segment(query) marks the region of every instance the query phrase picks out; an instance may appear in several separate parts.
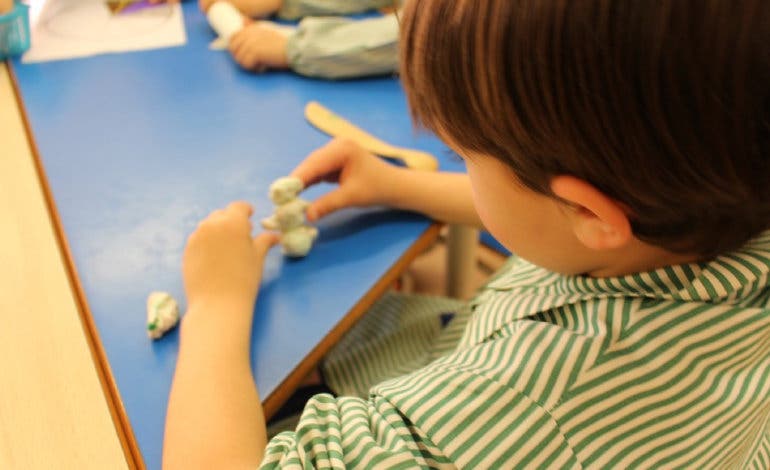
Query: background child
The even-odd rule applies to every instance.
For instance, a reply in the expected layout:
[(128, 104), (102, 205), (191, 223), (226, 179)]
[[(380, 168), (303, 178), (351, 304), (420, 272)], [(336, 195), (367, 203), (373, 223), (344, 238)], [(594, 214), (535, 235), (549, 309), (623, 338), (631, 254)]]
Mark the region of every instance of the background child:
[[(311, 154), (293, 173), (309, 185), (325, 179), (339, 184), (307, 210), (311, 220), (350, 206), (384, 205), (421, 212), (442, 221), (482, 225), (516, 255), (468, 305), (422, 297), (386, 296), (326, 359), (323, 368), (330, 387), (340, 396), (319, 395), (310, 400), (295, 431), (281, 434), (266, 444), (264, 421), (249, 365), (250, 325), (264, 254), (274, 241), (264, 234), (251, 241), (248, 204), (237, 203), (210, 216), (189, 239), (183, 266), (189, 308), (183, 320), (181, 347), (169, 404), (164, 455), (166, 467), (252, 465), (333, 468), (451, 467), (480, 468), (766, 468), (770, 458), (770, 139), (770, 3), (763, 0), (644, 2), (629, 0), (583, 2), (426, 0), (406, 5), (402, 28), (404, 84), (416, 122), (441, 135), (466, 161), (468, 175), (416, 172), (386, 164), (347, 141), (335, 141)], [(445, 327), (447, 307), (455, 314)]]
[[(398, 21), (395, 15), (355, 20), (335, 16), (353, 14), (396, 5), (398, 0), (230, 0), (247, 17), (262, 17), (275, 14), (280, 18), (293, 20), (304, 18), (293, 33), (286, 35), (257, 22), (249, 24), (231, 38), (229, 48), (234, 59), (245, 69), (260, 72), (266, 69), (290, 69), (302, 75), (334, 79), (386, 74), (395, 72), (397, 68)], [(199, 0), (200, 9), (205, 13), (215, 0)]]

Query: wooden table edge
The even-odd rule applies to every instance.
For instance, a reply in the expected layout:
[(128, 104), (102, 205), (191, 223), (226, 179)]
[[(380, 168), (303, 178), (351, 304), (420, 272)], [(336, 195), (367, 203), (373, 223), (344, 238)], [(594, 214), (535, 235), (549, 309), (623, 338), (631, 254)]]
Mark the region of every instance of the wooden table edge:
[(7, 68), (33, 159), (38, 180), (42, 190), (49, 218), (54, 230), (59, 252), (75, 299), (81, 322), (99, 380), (107, 400), (108, 408), (129, 468), (144, 470), (145, 466), (113, 376), (90, 311), (84, 291), (76, 272), (74, 261), (53, 197), (32, 130), (12, 63), (6, 60)]

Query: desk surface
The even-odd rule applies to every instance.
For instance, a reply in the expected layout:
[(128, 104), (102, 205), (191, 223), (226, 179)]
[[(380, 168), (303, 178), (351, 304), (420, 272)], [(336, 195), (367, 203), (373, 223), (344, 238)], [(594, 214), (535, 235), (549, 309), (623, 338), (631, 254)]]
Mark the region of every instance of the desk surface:
[[(209, 51), (206, 44), (214, 37), (192, 1), (184, 5), (188, 42), (185, 47), (14, 67), (27, 115), (88, 309), (96, 334), (97, 346), (103, 348), (122, 406), (144, 461), (149, 468), (159, 468), (166, 403), (178, 347), (177, 331), (154, 343), (144, 334), (146, 295), (153, 290), (168, 290), (184, 303), (179, 265), (185, 238), (208, 212), (238, 198), (255, 203), (257, 220), (273, 210), (265, 191), (272, 180), (289, 172), (309, 152), (329, 139), (303, 122), (304, 103), (314, 99), (390, 143), (424, 149), (442, 158), (444, 146), (432, 138), (413, 134), (399, 82), (391, 78), (338, 82), (311, 80), (283, 73), (256, 76), (240, 71), (226, 53)], [(414, 252), (431, 222), (417, 215), (381, 210), (349, 210), (320, 222), (320, 239), (308, 258), (288, 262), (275, 250), (267, 258), (252, 338), (253, 367), (258, 388), (267, 401), (294, 369), (341, 324), (347, 312), (362, 311), (361, 297), (373, 298), (372, 290), (407, 252)], [(329, 188), (319, 187), (307, 192), (310, 199)]]
[(70, 286), (66, 267), (63, 262), (48, 211), (5, 64), (0, 63), (0, 141), (3, 147), (0, 162), (0, 304), (0, 373), (2, 384), (0, 392), (0, 469), (22, 468), (31, 470), (57, 468), (100, 469), (126, 469), (127, 464), (110, 412), (78, 313), (77, 304)]

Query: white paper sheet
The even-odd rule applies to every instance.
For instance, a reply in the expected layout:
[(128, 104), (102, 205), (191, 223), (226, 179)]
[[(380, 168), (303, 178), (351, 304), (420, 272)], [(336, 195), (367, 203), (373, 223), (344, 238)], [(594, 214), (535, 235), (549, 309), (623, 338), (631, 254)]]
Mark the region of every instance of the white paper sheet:
[(181, 8), (179, 4), (172, 5), (166, 4), (145, 8), (130, 13), (112, 14), (104, 0), (38, 0), (31, 2), (30, 16), (31, 32), (31, 48), (21, 57), (24, 63), (75, 58), (107, 53), (133, 51), (178, 46), (186, 44), (186, 36)]

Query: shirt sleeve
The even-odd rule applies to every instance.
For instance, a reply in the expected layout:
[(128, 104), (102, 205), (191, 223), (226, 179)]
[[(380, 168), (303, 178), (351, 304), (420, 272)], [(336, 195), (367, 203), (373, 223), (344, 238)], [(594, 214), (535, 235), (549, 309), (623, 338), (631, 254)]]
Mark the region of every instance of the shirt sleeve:
[(314, 396), (307, 404), (295, 431), (282, 433), (272, 439), (268, 444), (260, 469), (291, 468), (343, 469), (352, 468), (455, 468), (452, 464), (428, 438), (415, 427), (386, 400), (380, 397), (371, 397), (367, 400), (350, 397), (335, 398), (327, 394)]
[(304, 17), (313, 16), (338, 16), (354, 14), (376, 9), (393, 6), (395, 0), (284, 0), (280, 9), (277, 14), (280, 18), (294, 20)]
[(378, 17), (358, 20), (330, 17), (316, 17), (306, 18), (300, 22), (297, 30), (289, 36), (287, 47), (289, 66), (297, 73), (308, 76), (333, 79), (337, 79), (386, 74), (395, 72), (398, 64), (398, 22), (394, 14)]

